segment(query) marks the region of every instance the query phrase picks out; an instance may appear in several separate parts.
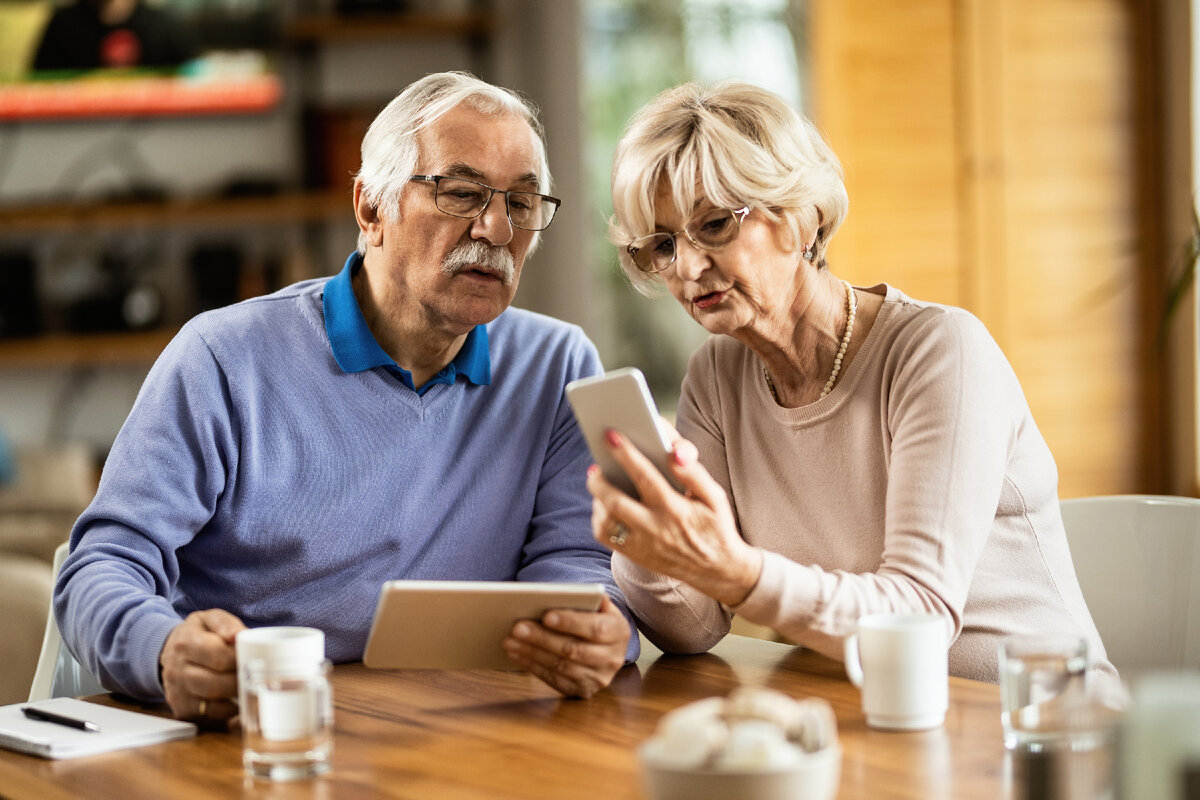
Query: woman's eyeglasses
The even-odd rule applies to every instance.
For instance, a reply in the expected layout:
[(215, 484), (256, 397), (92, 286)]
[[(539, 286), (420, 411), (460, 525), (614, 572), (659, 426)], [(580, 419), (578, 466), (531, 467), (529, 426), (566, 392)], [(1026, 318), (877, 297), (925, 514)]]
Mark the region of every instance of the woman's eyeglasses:
[(654, 273), (664, 270), (674, 262), (677, 254), (676, 237), (682, 233), (694, 247), (705, 250), (715, 250), (726, 246), (735, 240), (740, 232), (740, 225), (751, 209), (747, 206), (740, 209), (712, 209), (696, 215), (687, 224), (683, 230), (672, 233), (660, 232), (637, 238), (625, 247), (633, 263), (643, 272)]

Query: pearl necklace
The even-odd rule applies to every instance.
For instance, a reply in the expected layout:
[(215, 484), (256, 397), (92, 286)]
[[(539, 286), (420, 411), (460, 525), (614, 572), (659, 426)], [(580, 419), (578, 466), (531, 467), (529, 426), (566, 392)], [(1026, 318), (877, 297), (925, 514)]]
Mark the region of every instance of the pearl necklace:
[[(831, 391), (840, 372), (843, 360), (851, 340), (856, 316), (857, 302), (856, 296), (850, 283), (846, 280), (842, 280), (847, 296), (847, 311), (848, 315), (846, 329), (842, 338), (838, 352), (835, 357), (833, 369), (820, 395), (819, 399), (826, 397)], [(776, 388), (769, 372), (764, 364), (762, 368), (764, 377), (771, 395), (777, 404), (780, 403)]]

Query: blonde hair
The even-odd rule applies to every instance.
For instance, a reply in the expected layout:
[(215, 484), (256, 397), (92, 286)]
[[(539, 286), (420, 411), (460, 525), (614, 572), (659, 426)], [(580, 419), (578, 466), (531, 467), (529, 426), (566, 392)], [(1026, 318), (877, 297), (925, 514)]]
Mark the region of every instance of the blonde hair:
[[(394, 220), (398, 217), (400, 193), (416, 168), (419, 155), (418, 134), (462, 103), (488, 116), (515, 116), (527, 122), (533, 131), (539, 152), (539, 192), (548, 194), (553, 186), (547, 160), (544, 131), (533, 103), (513, 91), (487, 83), (466, 72), (451, 71), (431, 74), (409, 85), (382, 110), (369, 127), (361, 146), (361, 166), (355, 177), (362, 182), (363, 195), (384, 219)], [(366, 254), (365, 234), (359, 233), (358, 252)], [(536, 248), (541, 236), (534, 235), (529, 252)]]
[(621, 266), (635, 288), (649, 295), (655, 284), (654, 277), (638, 269), (629, 258), (626, 245), (635, 238), (655, 232), (655, 200), (660, 188), (665, 187), (679, 215), (691, 216), (700, 197), (718, 206), (735, 209), (747, 205), (789, 225), (799, 248), (802, 231), (817, 231), (813, 262), (823, 266), (827, 243), (847, 214), (848, 199), (838, 159), (813, 124), (774, 93), (741, 81), (724, 81), (707, 88), (691, 82), (660, 93), (631, 118), (617, 146), (612, 170), (612, 195), (614, 214), (609, 226), (610, 240), (618, 247)]

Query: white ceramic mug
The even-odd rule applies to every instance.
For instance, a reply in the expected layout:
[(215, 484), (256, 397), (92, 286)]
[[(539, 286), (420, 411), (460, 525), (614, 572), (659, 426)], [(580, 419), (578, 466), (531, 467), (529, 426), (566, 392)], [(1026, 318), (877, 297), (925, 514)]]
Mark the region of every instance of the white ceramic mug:
[[(238, 665), (239, 690), (245, 678), (245, 667), (252, 662), (264, 662), (264, 666), (276, 671), (291, 671), (302, 674), (316, 670), (325, 659), (325, 637), (322, 630), (306, 627), (274, 626), (243, 630), (236, 635), (235, 646)], [(245, 703), (245, 697), (240, 697), (239, 703)]]
[(938, 727), (943, 723), (948, 706), (948, 625), (944, 618), (935, 614), (872, 614), (860, 618), (854, 630), (844, 641), (845, 667), (848, 678), (862, 690), (862, 705), (868, 725), (874, 728), (897, 730), (920, 730)]
[(270, 626), (247, 629), (239, 632), (235, 638), (238, 661), (254, 659), (269, 661), (278, 666), (301, 665), (313, 666), (325, 660), (325, 633), (318, 628), (285, 626)]

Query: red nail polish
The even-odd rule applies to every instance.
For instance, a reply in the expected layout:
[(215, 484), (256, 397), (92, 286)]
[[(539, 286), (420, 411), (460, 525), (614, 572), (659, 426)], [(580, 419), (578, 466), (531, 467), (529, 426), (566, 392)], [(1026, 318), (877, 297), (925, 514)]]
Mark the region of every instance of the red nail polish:
[(592, 464), (587, 470), (587, 475), (590, 477), (596, 475), (599, 470), (598, 465)]
[(676, 466), (682, 467), (686, 465), (685, 459), (678, 449), (674, 449), (672, 452), (672, 460)]
[(618, 433), (612, 429), (606, 429), (605, 434), (605, 438), (607, 442), (611, 447), (619, 446), (620, 440)]

